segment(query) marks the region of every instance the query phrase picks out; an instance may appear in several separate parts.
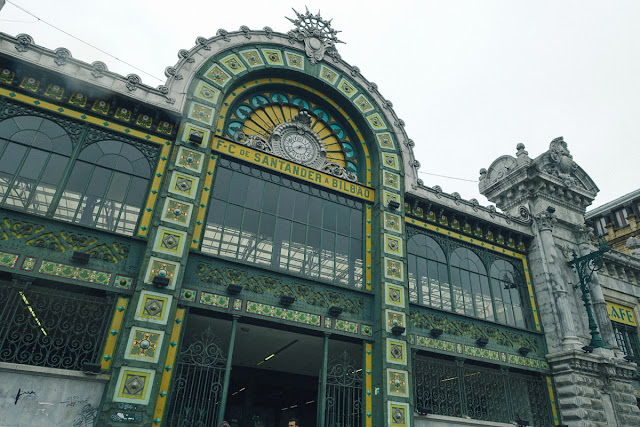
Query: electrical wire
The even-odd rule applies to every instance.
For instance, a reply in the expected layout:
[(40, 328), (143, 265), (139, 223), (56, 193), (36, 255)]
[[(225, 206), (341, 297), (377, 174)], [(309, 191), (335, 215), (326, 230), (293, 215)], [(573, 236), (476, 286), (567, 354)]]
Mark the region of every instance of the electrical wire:
[(462, 181), (471, 182), (476, 183), (480, 181), (476, 180), (473, 180), (461, 178), (454, 177), (443, 175), (433, 173), (429, 173), (420, 171), (418, 172), (419, 174), (430, 175), (445, 178), (457, 180)]
[(14, 6), (33, 17), (47, 25), (88, 46), (126, 65), (131, 67), (140, 72), (161, 82), (165, 81), (125, 61), (120, 59), (109, 53), (79, 38), (44, 20), (27, 10), (11, 1), (7, 0), (7, 4), (8, 3)]

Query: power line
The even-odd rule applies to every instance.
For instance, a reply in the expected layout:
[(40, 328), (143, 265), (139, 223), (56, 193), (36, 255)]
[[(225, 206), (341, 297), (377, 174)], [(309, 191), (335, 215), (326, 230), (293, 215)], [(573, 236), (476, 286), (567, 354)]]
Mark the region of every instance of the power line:
[(476, 180), (472, 180), (461, 178), (454, 177), (442, 175), (438, 174), (430, 173), (420, 171), (417, 173), (428, 175), (436, 176), (444, 178), (452, 179), (461, 181), (472, 182), (476, 183), (480, 181)]
[(109, 53), (79, 38), (46, 21), (42, 19), (20, 6), (16, 4), (11, 1), (7, 0), (7, 3), (9, 3), (26, 13), (35, 18), (39, 21), (81, 42), (122, 63), (135, 69), (136, 70), (161, 82), (165, 81), (149, 73), (125, 61), (120, 59)]

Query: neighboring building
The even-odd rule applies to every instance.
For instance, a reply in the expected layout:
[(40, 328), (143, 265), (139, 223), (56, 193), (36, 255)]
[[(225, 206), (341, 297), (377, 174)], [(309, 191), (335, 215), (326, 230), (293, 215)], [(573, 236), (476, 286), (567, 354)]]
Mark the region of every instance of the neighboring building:
[(634, 239), (628, 240), (632, 237), (636, 238), (640, 237), (640, 225), (638, 221), (640, 218), (640, 189), (639, 189), (589, 211), (586, 215), (586, 219), (592, 222), (598, 236), (604, 236), (608, 243), (614, 250), (628, 254), (638, 246)]
[(338, 41), (328, 22), (308, 13), (293, 20), (295, 28), (285, 34), (264, 30), (219, 31), (214, 38), (198, 38), (192, 50), (180, 50), (178, 64), (165, 70), (167, 84), (154, 89), (142, 84), (138, 75), (118, 76), (101, 63), (78, 62), (64, 47), (53, 51), (37, 46), (28, 35), (0, 35), (0, 394), (0, 425), (83, 425), (216, 426), (225, 418), (233, 426), (283, 426), (293, 416), (304, 426), (406, 426), (523, 425), (640, 426), (634, 383), (636, 357), (640, 259), (615, 252), (603, 254), (604, 268), (593, 274), (589, 287), (593, 313), (591, 325), (570, 260), (598, 253), (583, 216), (599, 189), (573, 160), (562, 137), (552, 141), (549, 150), (532, 159), (520, 144), (516, 156), (502, 156), (481, 173), (480, 191), (503, 212), (424, 185), (417, 177), (418, 164), (402, 123), (374, 85), (340, 58), (334, 45)]

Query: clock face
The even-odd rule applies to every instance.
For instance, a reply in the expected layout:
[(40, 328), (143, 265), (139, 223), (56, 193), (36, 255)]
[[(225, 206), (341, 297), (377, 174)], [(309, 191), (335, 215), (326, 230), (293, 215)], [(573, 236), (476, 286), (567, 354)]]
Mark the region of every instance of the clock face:
[(282, 140), (282, 149), (285, 155), (286, 155), (293, 160), (302, 163), (307, 163), (315, 159), (318, 151), (315, 142), (303, 135), (296, 132), (292, 132), (285, 135)]

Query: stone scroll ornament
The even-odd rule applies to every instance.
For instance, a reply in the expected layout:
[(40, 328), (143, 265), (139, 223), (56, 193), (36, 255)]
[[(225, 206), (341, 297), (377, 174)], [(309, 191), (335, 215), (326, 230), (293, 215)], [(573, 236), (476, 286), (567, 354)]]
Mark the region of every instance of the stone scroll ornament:
[(296, 41), (303, 42), (307, 56), (312, 65), (322, 60), (326, 54), (335, 59), (340, 58), (334, 45), (337, 43), (344, 43), (337, 38), (338, 31), (331, 28), (331, 21), (323, 20), (319, 12), (315, 15), (311, 14), (307, 8), (304, 14), (299, 13), (294, 9), (298, 19), (286, 18), (296, 26), (297, 28), (288, 32), (289, 39), (292, 44)]
[(260, 135), (247, 135), (243, 132), (236, 132), (234, 139), (238, 142), (251, 148), (271, 154), (285, 159), (326, 173), (353, 182), (357, 181), (356, 174), (348, 171), (337, 163), (326, 160), (327, 152), (320, 138), (311, 128), (311, 117), (308, 112), (302, 111), (289, 122), (279, 124), (267, 139)]

